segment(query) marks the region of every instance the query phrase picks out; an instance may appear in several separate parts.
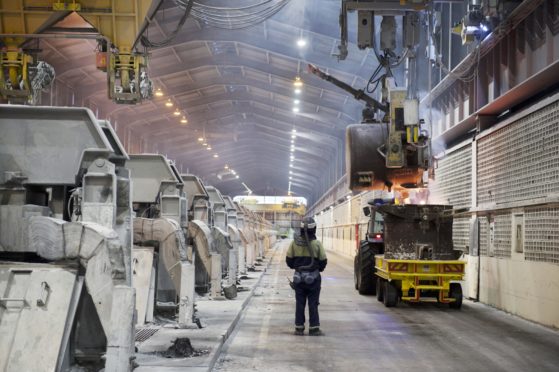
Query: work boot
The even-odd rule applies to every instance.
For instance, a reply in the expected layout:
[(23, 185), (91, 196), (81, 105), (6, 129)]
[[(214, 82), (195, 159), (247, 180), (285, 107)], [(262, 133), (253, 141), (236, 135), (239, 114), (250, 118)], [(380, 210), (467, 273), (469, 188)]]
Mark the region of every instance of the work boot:
[(319, 329), (321, 328), (315, 327), (317, 328), (313, 328), (309, 329), (309, 335), (312, 336), (322, 336), (325, 334)]
[(305, 335), (304, 334), (304, 327), (296, 327), (295, 330), (294, 335), (301, 336)]

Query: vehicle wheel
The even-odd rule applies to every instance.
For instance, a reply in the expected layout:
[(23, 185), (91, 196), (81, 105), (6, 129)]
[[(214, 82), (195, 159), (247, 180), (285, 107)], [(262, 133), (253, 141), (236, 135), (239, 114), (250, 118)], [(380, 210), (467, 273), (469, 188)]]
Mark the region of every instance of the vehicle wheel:
[(376, 297), (379, 302), (383, 302), (383, 282), (384, 280), (379, 277), (377, 277), (376, 284)]
[(454, 302), (450, 302), (448, 307), (455, 309), (460, 309), (462, 305), (462, 301), (463, 297), (461, 285), (458, 283), (450, 283), (449, 296), (450, 298), (454, 298), (455, 300)]
[(359, 285), (358, 292), (363, 295), (376, 295), (375, 271), (374, 266), (375, 264), (374, 259), (374, 255), (378, 253), (378, 249), (374, 249), (374, 246), (370, 244), (366, 241), (362, 241), (361, 244), (358, 255), (358, 273), (357, 271)]
[(358, 255), (356, 255), (354, 259), (354, 281), (355, 289), (358, 290), (359, 290), (359, 278), (358, 271), (359, 266), (358, 259)]
[(393, 282), (385, 281), (383, 296), (384, 305), (387, 307), (394, 307), (397, 305), (398, 297), (398, 290), (394, 284)]

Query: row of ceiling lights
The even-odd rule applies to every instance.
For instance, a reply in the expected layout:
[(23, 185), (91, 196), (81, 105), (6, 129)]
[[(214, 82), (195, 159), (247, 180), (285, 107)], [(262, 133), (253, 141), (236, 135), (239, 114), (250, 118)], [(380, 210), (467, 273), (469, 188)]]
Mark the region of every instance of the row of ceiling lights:
[[(296, 115), (300, 110), (299, 105), (301, 100), (295, 97), (299, 96), (302, 92), (303, 86), (304, 85), (302, 79), (297, 75), (293, 83), (294, 87), (294, 92), (295, 96), (293, 103), (294, 105), (292, 110)], [(290, 160), (289, 167), (293, 169), (293, 163), (295, 159), (294, 155), (295, 149), (296, 129), (292, 129), (291, 137), (290, 154)], [(290, 168), (288, 179), (289, 177), (288, 188), (288, 196), (293, 195), (291, 190), (292, 184), (293, 172)], [(301, 38), (297, 41), (297, 45), (301, 48), (306, 45), (306, 40)]]
[[(211, 151), (212, 149), (211, 145), (208, 142), (205, 138), (206, 137), (200, 136), (202, 137), (198, 137), (198, 140), (206, 150)], [(230, 169), (229, 165), (225, 164), (224, 169), (229, 171), (230, 172), (234, 175), (236, 179), (239, 179), (239, 176), (234, 169)], [(215, 153), (213, 154), (213, 158), (219, 158), (219, 154)]]
[[(289, 167), (293, 169), (293, 165), (295, 158), (294, 156), (295, 152), (295, 145), (296, 133), (297, 133), (296, 129), (292, 129), (291, 139), (290, 152), (290, 163)], [(292, 192), (291, 190), (292, 184), (293, 172), (290, 168), (288, 179), (289, 177), (288, 188), (288, 196), (291, 196)]]
[[(155, 92), (155, 96), (158, 97), (163, 97), (164, 95), (163, 90), (162, 92), (161, 88), (157, 88)], [(169, 97), (165, 103), (165, 107), (172, 108), (174, 105), (170, 98)], [(188, 120), (187, 120), (185, 115), (183, 113), (182, 116), (180, 120), (180, 123), (184, 125), (188, 124)], [(173, 113), (174, 116), (180, 117), (181, 116), (181, 112), (177, 107)]]

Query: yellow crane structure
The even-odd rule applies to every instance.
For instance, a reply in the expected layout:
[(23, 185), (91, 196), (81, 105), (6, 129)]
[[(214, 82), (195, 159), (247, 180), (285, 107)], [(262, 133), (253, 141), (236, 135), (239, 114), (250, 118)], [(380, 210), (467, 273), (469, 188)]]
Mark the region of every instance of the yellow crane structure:
[(147, 75), (147, 53), (138, 49), (138, 40), (163, 2), (160, 0), (0, 0), (0, 41), (3, 45), (0, 55), (0, 93), (3, 98), (9, 100), (26, 100), (32, 95), (29, 72), (34, 59), (31, 53), (26, 52), (26, 44), (30, 39), (41, 38), (69, 38), (96, 39), (98, 43), (96, 60), (97, 68), (107, 72), (108, 95), (114, 102), (134, 104), (151, 95), (151, 83)]

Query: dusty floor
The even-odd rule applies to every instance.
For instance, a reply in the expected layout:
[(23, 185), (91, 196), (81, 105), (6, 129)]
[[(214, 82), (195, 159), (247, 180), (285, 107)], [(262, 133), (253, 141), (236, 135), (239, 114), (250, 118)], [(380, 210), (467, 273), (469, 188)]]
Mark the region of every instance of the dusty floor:
[(436, 304), (400, 305), (396, 308), (387, 309), (372, 296), (361, 296), (354, 290), (352, 260), (330, 253), (328, 266), (323, 274), (323, 284), (320, 309), (321, 327), (326, 334), (322, 337), (293, 336), (294, 298), (285, 278), (292, 273), (284, 264), (284, 253), (289, 242), (285, 241), (275, 255), (269, 269), (264, 275), (261, 286), (250, 301), (237, 327), (225, 345), (214, 371), (226, 372), (243, 371), (287, 371), (291, 372), (314, 371), (454, 371), (559, 371), (559, 333), (483, 305), (466, 301), (461, 311), (453, 310)]

